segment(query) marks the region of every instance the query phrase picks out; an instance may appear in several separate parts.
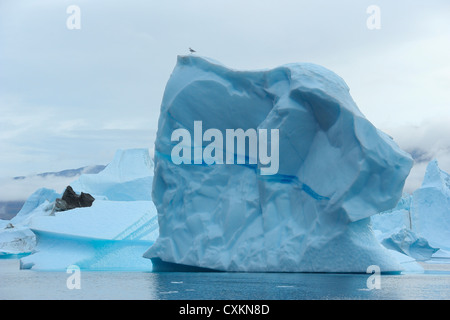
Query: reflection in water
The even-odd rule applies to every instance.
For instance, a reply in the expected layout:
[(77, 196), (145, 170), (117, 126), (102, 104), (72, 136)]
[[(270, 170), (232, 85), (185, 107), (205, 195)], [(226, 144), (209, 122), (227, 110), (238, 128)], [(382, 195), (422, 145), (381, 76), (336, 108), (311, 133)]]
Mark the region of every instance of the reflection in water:
[(358, 274), (306, 274), (284, 273), (173, 273), (129, 272), (93, 272), (81, 271), (81, 290), (68, 290), (66, 282), (70, 274), (62, 272), (39, 272), (28, 270), (14, 270), (7, 268), (0, 272), (0, 299), (98, 299), (193, 300), (277, 300), (328, 299), (450, 299), (450, 273), (390, 275), (381, 275), (381, 290), (368, 290), (366, 281), (370, 275)]
[(197, 300), (206, 299), (269, 300), (333, 299), (368, 299), (372, 300), (385, 299), (395, 300), (402, 299), (450, 299), (450, 274), (439, 274), (381, 275), (381, 289), (371, 290), (367, 288), (367, 280), (370, 275), (358, 274), (337, 274), (261, 273), (257, 274), (233, 273), (148, 273), (147, 276), (153, 278), (157, 289), (156, 295), (158, 299)]

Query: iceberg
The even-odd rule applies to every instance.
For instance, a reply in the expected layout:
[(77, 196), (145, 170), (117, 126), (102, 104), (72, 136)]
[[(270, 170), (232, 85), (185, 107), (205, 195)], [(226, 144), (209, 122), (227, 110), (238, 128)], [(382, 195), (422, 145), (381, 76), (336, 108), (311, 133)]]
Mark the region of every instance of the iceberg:
[(92, 207), (84, 208), (79, 208), (68, 211), (60, 212), (55, 212), (54, 215), (44, 215), (36, 216), (29, 225), (32, 230), (57, 234), (63, 234), (87, 238), (91, 238), (115, 240), (155, 240), (157, 236), (157, 231), (158, 227), (156, 214), (156, 210), (151, 201), (112, 201), (98, 200), (93, 203)]
[(406, 193), (399, 202), (396, 207), (391, 210), (375, 215), (371, 217), (374, 232), (378, 239), (385, 247), (402, 253), (412, 257), (420, 261), (427, 261), (431, 262), (440, 257), (448, 257), (450, 248), (450, 175), (439, 168), (438, 160), (433, 160), (428, 164), (422, 185), (410, 195)]
[(393, 234), (389, 237), (383, 240), (382, 243), (385, 247), (399, 252), (409, 256), (419, 261), (427, 261), (440, 249), (431, 247), (426, 239), (419, 237), (412, 231), (408, 229), (404, 228), (397, 233)]
[(34, 233), (27, 228), (8, 227), (1, 231), (0, 232), (0, 258), (11, 257), (18, 257), (27, 255), (33, 252), (34, 248), (36, 244), (36, 239)]
[(150, 201), (153, 181), (153, 162), (149, 154), (148, 149), (130, 149), (126, 150), (118, 150), (112, 162), (102, 171), (97, 174), (82, 174), (79, 179), (71, 183), (71, 186), (77, 194), (83, 192), (91, 194), (96, 199), (101, 198), (116, 201)]
[(33, 215), (34, 217), (36, 213), (36, 209), (42, 206), (46, 207), (52, 203), (56, 201), (56, 199), (62, 196), (54, 190), (45, 188), (41, 188), (32, 194), (26, 201), (22, 208), (15, 217), (10, 220), (13, 225), (22, 224), (27, 224), (31, 213), (35, 213)]
[(69, 265), (78, 265), (82, 270), (99, 271), (152, 271), (152, 266), (142, 255), (154, 242), (158, 235), (158, 227), (156, 209), (151, 201), (124, 201), (120, 202), (99, 200), (94, 202), (93, 206), (89, 208), (79, 208), (68, 211), (55, 213), (55, 216), (37, 216), (28, 227), (35, 234), (37, 244), (32, 254), (21, 259), (22, 268), (27, 269), (51, 271), (64, 271)]
[(411, 207), (412, 229), (415, 233), (428, 240), (430, 244), (445, 250), (450, 250), (450, 175), (439, 168), (438, 160), (433, 160), (428, 164), (424, 179), (420, 188), (413, 192)]
[(380, 242), (386, 239), (399, 232), (403, 229), (412, 230), (412, 218), (411, 211), (412, 195), (405, 193), (399, 201), (397, 205), (393, 209), (385, 211), (375, 215), (371, 216), (371, 222), (372, 228)]
[(154, 242), (159, 233), (156, 208), (151, 200), (151, 185), (153, 177), (153, 164), (147, 149), (118, 150), (115, 159), (99, 174), (84, 174), (71, 184), (80, 192), (91, 192), (98, 197), (90, 207), (77, 208), (67, 211), (55, 211), (55, 202), (62, 196), (53, 190), (41, 189), (31, 195), (18, 215), (9, 222), (10, 227), (0, 230), (0, 257), (13, 258), (21, 257), (21, 268), (26, 269), (54, 271), (63, 271), (71, 265), (78, 265), (82, 270), (145, 271), (152, 271), (152, 264), (141, 256)]
[[(366, 272), (368, 266), (378, 265), (383, 272), (398, 272), (403, 268), (393, 254), (378, 242), (370, 225), (370, 217), (376, 213), (392, 209), (401, 197), (404, 184), (412, 166), (412, 160), (390, 137), (373, 126), (362, 114), (349, 94), (349, 89), (343, 79), (324, 67), (308, 63), (288, 64), (271, 70), (249, 71), (232, 70), (211, 59), (191, 55), (179, 57), (164, 93), (155, 144), (155, 170), (152, 197), (158, 211), (159, 237), (143, 256), (152, 260), (155, 270), (185, 270), (190, 269), (247, 272)], [(219, 140), (227, 135), (228, 130), (244, 132), (245, 148), (228, 150), (228, 143)], [(266, 175), (268, 150), (279, 151), (276, 171)], [(277, 140), (268, 140), (268, 131), (279, 134)], [(174, 149), (180, 155), (174, 160)], [(257, 162), (251, 154), (260, 156)], [(259, 145), (251, 145), (258, 138)], [(223, 158), (234, 160), (224, 163)], [(199, 122), (203, 128), (199, 135)], [(193, 136), (194, 141), (184, 141)]]

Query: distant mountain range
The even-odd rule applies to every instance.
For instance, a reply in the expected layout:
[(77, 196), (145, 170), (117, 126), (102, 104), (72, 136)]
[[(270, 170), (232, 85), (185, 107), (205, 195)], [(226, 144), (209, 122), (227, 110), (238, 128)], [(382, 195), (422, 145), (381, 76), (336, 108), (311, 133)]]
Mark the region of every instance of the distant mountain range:
[(9, 201), (5, 202), (0, 202), (0, 219), (7, 220), (9, 220), (13, 218), (21, 209), (25, 201)]
[[(26, 182), (27, 179), (38, 177), (45, 178), (52, 177), (56, 177), (73, 178), (75, 179), (83, 174), (96, 174), (102, 171), (107, 166), (101, 165), (96, 165), (94, 166), (89, 166), (76, 169), (71, 169), (65, 170), (58, 172), (47, 172), (29, 176), (21, 176), (13, 177), (12, 180), (23, 180)], [(15, 216), (21, 209), (26, 200), (21, 201), (0, 201), (0, 219), (5, 220), (9, 220)]]
[[(58, 177), (68, 177), (68, 178), (81, 176), (79, 175), (84, 174), (96, 174), (102, 171), (103, 171), (106, 166), (101, 165), (98, 165), (94, 166), (89, 166), (76, 169), (71, 169), (65, 170), (58, 172), (49, 172), (37, 174), (34, 176), (41, 177), (47, 177), (51, 176)], [(27, 178), (27, 176), (18, 176), (13, 178), (15, 180), (23, 180)]]

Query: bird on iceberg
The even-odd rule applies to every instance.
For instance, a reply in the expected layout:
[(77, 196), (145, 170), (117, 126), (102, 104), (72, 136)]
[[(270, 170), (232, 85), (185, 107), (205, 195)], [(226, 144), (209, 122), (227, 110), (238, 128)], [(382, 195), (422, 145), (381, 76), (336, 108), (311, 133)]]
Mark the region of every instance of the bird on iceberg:
[(195, 50), (189, 47), (189, 50), (191, 54), (197, 52)]

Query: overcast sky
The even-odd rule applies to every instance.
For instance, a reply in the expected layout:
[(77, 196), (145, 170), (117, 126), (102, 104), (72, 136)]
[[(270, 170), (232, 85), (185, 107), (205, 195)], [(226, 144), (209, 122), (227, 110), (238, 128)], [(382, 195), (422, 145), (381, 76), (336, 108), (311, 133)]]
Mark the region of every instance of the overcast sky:
[[(391, 135), (403, 149), (414, 153), (417, 163), (408, 181), (408, 192), (420, 185), (426, 163), (436, 157), (444, 170), (450, 171), (450, 0), (351, 1), (251, 0), (163, 0), (114, 2), (109, 1), (55, 0), (0, 0), (0, 178), (109, 163), (117, 149), (140, 147), (153, 149), (160, 104), (165, 86), (179, 54), (187, 54), (190, 46), (200, 53), (235, 69), (256, 69), (269, 68), (292, 62), (310, 62), (323, 65), (340, 75), (349, 85), (351, 94), (361, 110), (374, 125)], [(381, 29), (369, 31), (366, 22), (369, 17), (367, 9), (371, 4), (380, 7)], [(66, 21), (70, 15), (65, 11), (70, 4), (80, 7), (80, 30), (67, 29)]]

